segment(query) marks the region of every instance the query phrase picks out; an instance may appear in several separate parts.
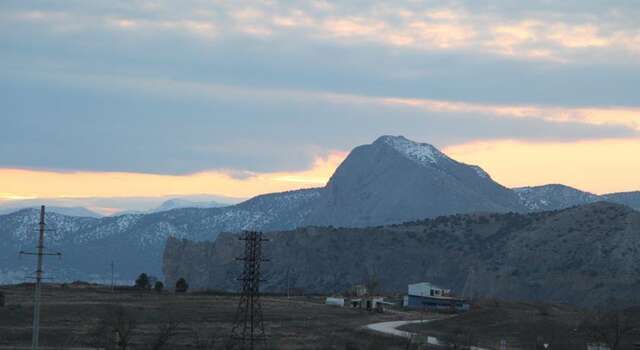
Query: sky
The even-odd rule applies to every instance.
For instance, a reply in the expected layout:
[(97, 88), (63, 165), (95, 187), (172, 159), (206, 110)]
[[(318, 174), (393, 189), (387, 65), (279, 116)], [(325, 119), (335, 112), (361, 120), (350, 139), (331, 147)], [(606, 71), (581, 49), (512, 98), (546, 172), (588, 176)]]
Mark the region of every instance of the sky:
[[(635, 1), (568, 0), (564, 1), (227, 1), (85, 1), (0, 1), (0, 203), (43, 198), (74, 198), (76, 204), (88, 204), (87, 198), (123, 198), (206, 194), (239, 199), (276, 191), (322, 186), (353, 147), (372, 142), (381, 135), (400, 135), (436, 146), (455, 159), (482, 167), (497, 181), (508, 187), (562, 183), (595, 193), (640, 190), (640, 8)], [(92, 206), (97, 211), (110, 214), (127, 207), (122, 203), (119, 208)]]

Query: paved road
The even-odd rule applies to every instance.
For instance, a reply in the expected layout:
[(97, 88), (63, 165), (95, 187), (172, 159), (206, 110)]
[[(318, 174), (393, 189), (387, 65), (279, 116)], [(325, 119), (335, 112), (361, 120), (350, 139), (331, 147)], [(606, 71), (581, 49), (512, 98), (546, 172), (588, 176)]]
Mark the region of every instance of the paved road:
[[(395, 321), (376, 323), (365, 326), (365, 328), (374, 331), (382, 333), (389, 335), (397, 336), (409, 339), (417, 335), (414, 333), (400, 330), (396, 329), (405, 325), (419, 323), (425, 323), (430, 322), (436, 319), (431, 319), (429, 320), (424, 320), (402, 321)], [(434, 345), (438, 345), (441, 343), (434, 337), (427, 337), (427, 343)]]
[[(426, 323), (442, 319), (430, 319), (428, 320), (400, 321), (395, 321), (376, 323), (365, 326), (365, 328), (374, 331), (382, 333), (389, 335), (397, 336), (405, 338), (410, 339), (417, 335), (414, 333), (400, 330), (396, 329), (407, 324)], [(433, 345), (446, 345), (438, 341), (436, 337), (427, 336), (427, 343)], [(471, 349), (474, 350), (488, 350), (478, 347), (472, 346)]]

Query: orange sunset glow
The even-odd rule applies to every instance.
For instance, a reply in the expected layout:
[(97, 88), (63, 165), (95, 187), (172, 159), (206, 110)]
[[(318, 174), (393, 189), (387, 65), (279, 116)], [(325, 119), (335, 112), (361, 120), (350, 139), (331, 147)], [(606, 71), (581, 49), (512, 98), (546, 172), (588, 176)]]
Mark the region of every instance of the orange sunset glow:
[(598, 194), (636, 190), (640, 188), (640, 163), (634, 158), (640, 155), (640, 139), (616, 139), (612, 140), (586, 141), (571, 143), (554, 142), (550, 143), (530, 143), (511, 140), (501, 141), (483, 141), (448, 147), (444, 150), (448, 155), (462, 162), (479, 165), (489, 173), (494, 180), (508, 187), (530, 186), (557, 183), (565, 184), (586, 191)]
[[(230, 197), (247, 198), (260, 194), (305, 188), (324, 186), (332, 174), (346, 156), (348, 152), (334, 152), (325, 157), (317, 157), (310, 169), (294, 172), (250, 173), (238, 178), (222, 171), (211, 171), (179, 176), (136, 173), (110, 172), (57, 172), (19, 169), (0, 169), (0, 177), (3, 182), (3, 190), (0, 194), (1, 200), (14, 200), (39, 198), (156, 196), (160, 194), (182, 195), (211, 193)], [(478, 165), (490, 173), (493, 179), (508, 187), (514, 187), (561, 183), (598, 194), (634, 190), (640, 187), (640, 162), (628, 161), (635, 154), (640, 154), (640, 139), (614, 139), (568, 143), (559, 142), (541, 143), (531, 143), (512, 140), (498, 141), (480, 141), (446, 147), (442, 150), (452, 158), (465, 163)]]
[(76, 197), (118, 197), (201, 194), (216, 194), (231, 197), (246, 198), (260, 194), (303, 188), (324, 186), (335, 169), (346, 156), (344, 152), (335, 152), (325, 157), (317, 157), (310, 169), (296, 172), (251, 173), (245, 174), (240, 178), (234, 178), (230, 174), (220, 171), (203, 172), (180, 176), (114, 172), (60, 172), (14, 169), (0, 169), (0, 179), (2, 179), (3, 190), (0, 194), (0, 199), (8, 200), (19, 199)]

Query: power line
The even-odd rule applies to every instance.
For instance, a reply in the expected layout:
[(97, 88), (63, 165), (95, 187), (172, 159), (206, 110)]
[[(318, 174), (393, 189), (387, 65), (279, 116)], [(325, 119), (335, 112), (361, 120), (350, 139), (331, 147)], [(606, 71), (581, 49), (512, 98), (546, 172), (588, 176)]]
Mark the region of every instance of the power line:
[(39, 237), (36, 252), (29, 252), (21, 251), (20, 254), (25, 255), (33, 255), (37, 256), (37, 268), (35, 277), (36, 281), (34, 295), (34, 313), (33, 322), (32, 345), (32, 350), (38, 350), (39, 344), (40, 309), (41, 297), (41, 286), (44, 273), (43, 268), (43, 257), (52, 255), (57, 256), (61, 256), (62, 254), (58, 252), (53, 252), (49, 253), (45, 252), (44, 241), (44, 234), (46, 230), (45, 217), (45, 206), (43, 205), (40, 210), (39, 233)]

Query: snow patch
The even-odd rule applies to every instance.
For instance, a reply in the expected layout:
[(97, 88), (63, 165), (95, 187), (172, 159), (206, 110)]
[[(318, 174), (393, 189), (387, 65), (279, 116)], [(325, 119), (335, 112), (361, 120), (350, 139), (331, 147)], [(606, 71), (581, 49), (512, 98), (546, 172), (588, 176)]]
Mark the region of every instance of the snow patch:
[(447, 157), (433, 146), (425, 143), (417, 143), (400, 136), (395, 137), (393, 136), (384, 136), (380, 138), (380, 140), (393, 148), (406, 157), (422, 165), (435, 164), (441, 159)]
[(478, 166), (472, 166), (475, 171), (476, 171), (477, 175), (483, 178), (490, 178), (489, 174), (484, 171), (483, 169)]

